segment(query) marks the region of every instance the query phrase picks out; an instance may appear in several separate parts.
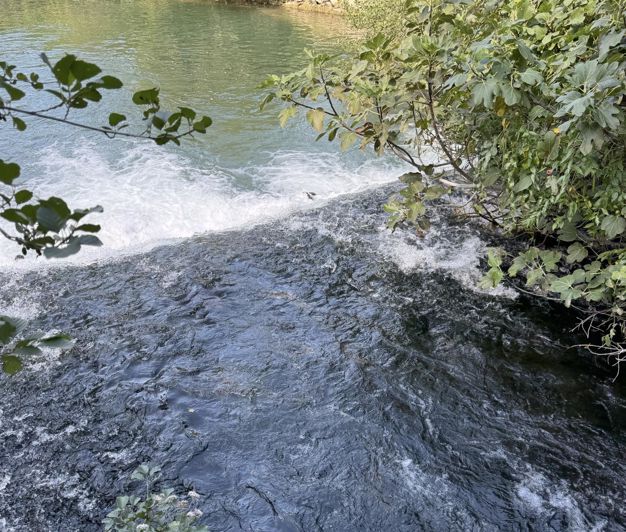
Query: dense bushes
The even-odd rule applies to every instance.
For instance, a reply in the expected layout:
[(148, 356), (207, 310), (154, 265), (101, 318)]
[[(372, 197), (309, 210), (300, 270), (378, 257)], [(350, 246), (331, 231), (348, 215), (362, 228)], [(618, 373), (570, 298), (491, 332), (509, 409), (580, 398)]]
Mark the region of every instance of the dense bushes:
[(355, 56), (336, 59), (311, 53), (309, 67), (283, 77), (271, 76), (265, 84), (271, 89), (263, 104), (278, 97), (288, 104), (280, 113), (283, 122), (296, 114), (298, 108), (305, 109), (308, 120), (321, 136), (339, 140), (343, 149), (358, 141), (361, 147), (372, 145), (377, 152), (391, 151), (414, 167), (414, 171), (402, 177), (407, 187), (387, 205), (390, 226), (409, 223), (427, 230), (427, 204), (444, 196), (466, 216), (479, 216), (508, 233), (527, 233), (531, 244), (525, 252), (511, 257), (499, 249), (490, 250), (485, 284), (495, 286), (506, 276), (523, 278), (528, 289), (577, 307), (586, 314), (581, 324), (588, 335), (599, 333), (603, 339), (590, 348), (621, 360), (624, 356), (626, 297), (626, 37), (623, 1), (526, 0), (468, 2), (409, 0), (405, 6), (403, 31), (371, 38)]
[(391, 35), (399, 35), (403, 33), (403, 11), (405, 0), (343, 0), (342, 6), (350, 23), (357, 29), (363, 31), (367, 35), (371, 37), (381, 32)]

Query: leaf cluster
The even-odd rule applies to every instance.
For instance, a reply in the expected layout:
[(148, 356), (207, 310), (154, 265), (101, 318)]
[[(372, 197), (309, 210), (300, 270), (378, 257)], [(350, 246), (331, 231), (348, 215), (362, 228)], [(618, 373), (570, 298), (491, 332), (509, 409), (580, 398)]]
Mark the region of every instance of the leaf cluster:
[(402, 180), (407, 187), (387, 204), (390, 227), (408, 223), (422, 231), (427, 227), (428, 205), (445, 195), (455, 212), (485, 220), (509, 234), (525, 233), (537, 244), (518, 256), (507, 256), (503, 251), (491, 252), (485, 285), (494, 286), (508, 276), (525, 275), (528, 289), (578, 307), (599, 318), (593, 327), (604, 331), (604, 344), (620, 361), (626, 336), (626, 288), (621, 281), (626, 235), (626, 23), (623, 2), (608, 0), (529, 0), (462, 2), (451, 0), (408, 0), (403, 7), (403, 30), (369, 38), (357, 53), (334, 57), (309, 52), (309, 65), (303, 70), (282, 76), (272, 76), (264, 83), (268, 91), (263, 104), (278, 98), (287, 104), (280, 114), (282, 126), (301, 109), (320, 138), (338, 139), (345, 150), (357, 141), (360, 148), (373, 147), (377, 154), (391, 152), (414, 167)]
[(176, 495), (173, 489), (169, 488), (158, 492), (152, 490), (153, 484), (159, 480), (161, 467), (142, 464), (133, 472), (131, 479), (143, 482), (145, 487), (145, 497), (123, 495), (116, 498), (115, 508), (108, 514), (103, 523), (105, 532), (208, 532), (208, 527), (196, 523), (201, 516), (203, 512), (193, 507), (199, 495), (192, 491), (185, 496)]
[[(74, 121), (70, 115), (102, 100), (104, 91), (116, 91), (124, 86), (117, 77), (104, 74), (98, 65), (80, 59), (68, 53), (53, 63), (45, 53), (40, 55), (46, 75), (35, 72), (21, 72), (16, 65), (0, 60), (0, 123), (10, 124), (18, 133), (27, 130), (29, 119), (35, 118), (103, 134), (110, 138), (120, 137), (146, 139), (161, 145), (172, 143), (178, 145), (183, 138), (205, 133), (212, 123), (211, 119), (187, 107), (180, 107), (172, 113), (165, 112), (161, 107), (158, 87), (133, 92), (132, 103), (141, 111), (140, 128), (134, 132), (127, 131), (130, 125), (125, 113), (109, 112), (107, 124), (99, 126)], [(89, 215), (103, 212), (101, 205), (85, 209), (73, 209), (60, 197), (41, 198), (22, 180), (20, 164), (0, 159), (0, 223), (0, 235), (14, 242), (20, 251), (19, 259), (31, 253), (48, 258), (64, 258), (78, 253), (83, 246), (101, 246), (103, 242), (96, 236), (102, 226), (83, 220)], [(33, 354), (41, 346), (50, 346), (50, 341), (70, 340), (64, 336), (23, 338), (14, 345), (0, 336), (0, 352), (3, 358), (3, 368), (6, 373), (13, 373), (22, 367), (18, 355)], [(32, 94), (45, 95), (51, 103), (44, 109), (31, 108), (25, 103)], [(5, 317), (0, 326), (17, 334), (16, 324), (21, 322)]]
[(70, 349), (74, 344), (73, 340), (68, 335), (60, 333), (56, 334), (32, 334), (25, 337), (23, 334), (27, 326), (27, 322), (21, 319), (0, 315), (0, 349), (3, 372), (10, 375), (16, 373), (21, 370), (23, 365), (22, 357), (37, 355), (42, 353), (42, 348), (55, 348), (65, 350)]

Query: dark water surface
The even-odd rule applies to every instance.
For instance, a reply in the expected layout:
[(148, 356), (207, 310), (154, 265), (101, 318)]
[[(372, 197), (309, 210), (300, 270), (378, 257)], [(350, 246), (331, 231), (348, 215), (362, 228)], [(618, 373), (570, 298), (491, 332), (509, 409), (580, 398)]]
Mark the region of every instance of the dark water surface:
[[(591, 360), (562, 346), (572, 341), (565, 318), (528, 301), (486, 295), (471, 289), (449, 262), (476, 236), (470, 229), (437, 223), (439, 268), (407, 268), (402, 256), (409, 236), (384, 232), (380, 205), (390, 190), (381, 191), (335, 201), (326, 207), (255, 229), (208, 235), (121, 261), (2, 279), (35, 290), (39, 327), (75, 330), (79, 342), (71, 353), (32, 364), (16, 377), (1, 377), (0, 402), (0, 528), (23, 530), (94, 530), (116, 494), (133, 487), (126, 482), (135, 465), (148, 460), (163, 465), (167, 485), (200, 492), (203, 520), (214, 530), (286, 531), (337, 530), (623, 530), (626, 526), (623, 502), (625, 414), (624, 394)], [(21, 298), (5, 294), (4, 304), (15, 304)]]

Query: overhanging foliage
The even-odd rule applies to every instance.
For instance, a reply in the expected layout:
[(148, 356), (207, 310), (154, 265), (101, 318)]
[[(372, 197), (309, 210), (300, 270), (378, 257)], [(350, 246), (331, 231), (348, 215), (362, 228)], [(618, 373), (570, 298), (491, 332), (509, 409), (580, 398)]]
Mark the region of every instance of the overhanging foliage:
[(559, 299), (567, 306), (574, 305), (587, 314), (580, 324), (589, 336), (599, 332), (603, 340), (588, 345), (595, 352), (612, 356), (618, 364), (626, 354), (626, 247), (626, 27), (623, 1), (565, 0), (541, 0), (485, 1), (409, 0), (405, 6), (403, 31), (389, 35), (379, 34), (367, 41), (356, 55), (333, 57), (311, 53), (308, 68), (285, 76), (270, 76), (264, 86), (270, 88), (263, 105), (278, 97), (288, 105), (280, 112), (282, 124), (302, 109), (320, 138), (338, 139), (343, 150), (358, 141), (362, 149), (371, 145), (379, 154), (389, 150), (413, 166), (415, 171), (402, 177), (407, 187), (387, 204), (390, 228), (405, 222), (427, 230), (427, 204), (444, 196), (467, 216), (479, 216), (509, 233), (527, 233), (533, 243), (526, 252), (510, 257), (502, 250), (490, 250), (485, 285), (494, 287), (506, 276), (523, 276), (528, 290)]

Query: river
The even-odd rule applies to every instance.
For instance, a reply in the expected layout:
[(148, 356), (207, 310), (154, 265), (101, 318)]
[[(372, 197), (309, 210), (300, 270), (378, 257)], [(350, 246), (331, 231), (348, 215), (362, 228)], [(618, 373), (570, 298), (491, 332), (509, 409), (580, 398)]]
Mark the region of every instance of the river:
[[(195, 1), (158, 0), (116, 1), (12, 1), (0, 21), (0, 45), (10, 61), (37, 69), (40, 50), (54, 57), (65, 51), (93, 60), (125, 81), (129, 91), (158, 83), (166, 105), (190, 105), (214, 118), (206, 137), (176, 148), (107, 139), (34, 123), (25, 135), (2, 129), (0, 151), (23, 164), (25, 179), (42, 194), (60, 194), (77, 207), (102, 203), (103, 247), (63, 262), (13, 261), (14, 249), (0, 243), (0, 303), (3, 313), (29, 318), (37, 329), (70, 331), (78, 341), (70, 353), (49, 352), (26, 361), (23, 372), (0, 376), (0, 530), (96, 530), (117, 494), (139, 488), (128, 479), (136, 464), (149, 461), (163, 466), (165, 485), (199, 492), (203, 520), (212, 530), (291, 531), (538, 530), (626, 530), (623, 500), (626, 451), (626, 397), (623, 384), (583, 352), (566, 348), (576, 341), (571, 317), (548, 304), (521, 297), (508, 288), (489, 294), (479, 289), (480, 262), (488, 237), (479, 230), (436, 215), (432, 231), (422, 240), (404, 231), (387, 232), (382, 206), (402, 168), (392, 161), (353, 151), (342, 155), (328, 141), (312, 144), (313, 133), (300, 122), (280, 130), (273, 111), (259, 113), (257, 84), (267, 73), (298, 68), (304, 46), (335, 48), (345, 32), (342, 22), (327, 16)], [(84, 119), (103, 122), (107, 113), (93, 110)]]

